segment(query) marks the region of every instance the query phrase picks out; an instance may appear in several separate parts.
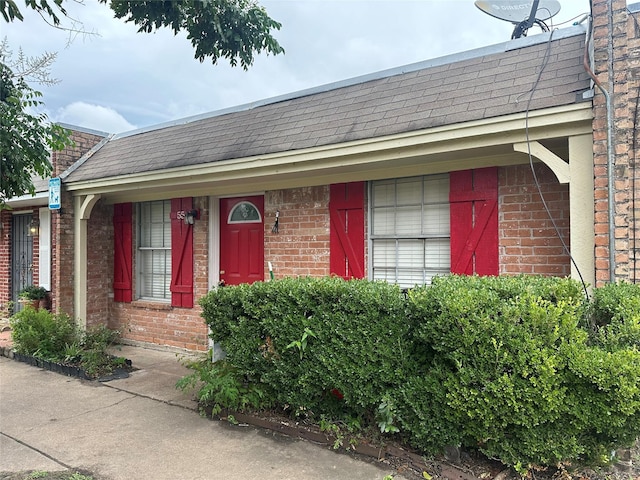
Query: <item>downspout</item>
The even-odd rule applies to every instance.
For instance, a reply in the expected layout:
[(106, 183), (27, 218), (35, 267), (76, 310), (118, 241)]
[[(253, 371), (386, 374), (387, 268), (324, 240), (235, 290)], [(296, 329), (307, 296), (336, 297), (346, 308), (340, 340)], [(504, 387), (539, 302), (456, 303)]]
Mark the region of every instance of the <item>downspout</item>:
[[(607, 121), (607, 177), (608, 199), (608, 216), (609, 230), (608, 234), (609, 250), (609, 279), (610, 283), (615, 283), (615, 271), (616, 267), (615, 258), (615, 208), (613, 170), (614, 164), (613, 139), (613, 108), (611, 95), (602, 85), (591, 69), (589, 59), (588, 53), (591, 36), (592, 23), (591, 21), (587, 32), (587, 37), (583, 60), (583, 65), (586, 71), (604, 96)], [(607, 2), (609, 6), (608, 23), (609, 32), (607, 50), (609, 61), (609, 78), (612, 85), (613, 83), (613, 39), (612, 35), (613, 23), (612, 7), (611, 2)]]

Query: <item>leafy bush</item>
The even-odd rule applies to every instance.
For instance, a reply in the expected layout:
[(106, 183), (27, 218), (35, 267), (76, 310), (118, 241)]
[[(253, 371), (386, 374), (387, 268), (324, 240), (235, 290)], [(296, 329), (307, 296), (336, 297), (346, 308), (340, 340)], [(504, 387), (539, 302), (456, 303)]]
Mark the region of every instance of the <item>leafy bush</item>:
[(114, 358), (107, 350), (116, 343), (119, 337), (119, 332), (110, 329), (103, 325), (97, 325), (87, 330), (84, 334), (81, 344), (80, 359), (80, 363), (89, 376), (97, 376), (111, 373), (116, 366), (122, 366), (124, 359), (120, 357)]
[(249, 409), (258, 409), (268, 406), (268, 400), (263, 391), (258, 385), (247, 383), (238, 369), (225, 360), (213, 362), (210, 354), (202, 359), (193, 361), (186, 361), (185, 365), (195, 372), (180, 379), (176, 386), (183, 391), (195, 389), (197, 398), (202, 410), (210, 408), (213, 415), (217, 415), (224, 409), (230, 409), (236, 411), (243, 411)]
[(24, 288), (19, 292), (18, 297), (23, 299), (32, 300), (40, 300), (45, 298), (48, 292), (45, 287), (33, 285), (29, 285)]
[(27, 305), (23, 310), (15, 314), (10, 320), (13, 341), (15, 350), (19, 353), (35, 356), (49, 360), (59, 361), (64, 359), (64, 351), (66, 346), (79, 342), (81, 338), (81, 332), (70, 317), (64, 313), (54, 314), (44, 309), (37, 310)]
[(15, 314), (10, 320), (12, 331), (13, 346), (16, 352), (52, 361), (79, 365), (91, 376), (103, 375), (109, 373), (116, 367), (123, 363), (124, 359), (115, 358), (106, 351), (119, 339), (119, 332), (108, 329), (105, 325), (97, 326), (85, 331), (78, 327), (72, 318), (63, 313), (54, 314), (44, 309), (36, 310), (28, 305), (21, 311)]
[(386, 283), (361, 281), (345, 281), (339, 278), (290, 279), (221, 288), (211, 292), (200, 301), (212, 338), (219, 342), (226, 353), (228, 361), (245, 373), (250, 381), (265, 385), (276, 403), (306, 414), (317, 412), (332, 413), (336, 416), (364, 417), (376, 411), (386, 392), (402, 383), (402, 363), (406, 357), (409, 326), (404, 317), (404, 303), (400, 288)]
[(571, 279), (536, 277), (471, 277), (453, 275), (435, 279), (430, 287), (416, 287), (404, 295), (397, 286), (363, 280), (344, 281), (338, 278), (292, 279), (220, 288), (200, 299), (207, 325), (226, 353), (226, 363), (212, 368), (215, 379), (198, 378), (213, 387), (206, 394), (217, 404), (231, 409), (242, 393), (226, 398), (220, 392), (255, 386), (261, 393), (260, 404), (290, 408), (291, 413), (309, 415), (328, 423), (342, 419), (350, 424), (377, 427), (384, 433), (400, 432), (412, 445), (428, 453), (436, 453), (453, 444), (475, 448), (523, 472), (533, 466), (555, 465), (562, 462), (607, 462), (613, 449), (632, 443), (640, 434), (640, 353), (639, 344), (640, 292), (636, 286), (614, 285), (595, 290), (592, 304), (584, 298), (582, 286)]
[(588, 324), (591, 330), (592, 343), (610, 351), (615, 351), (621, 348), (634, 346), (640, 349), (640, 285), (621, 283), (606, 285), (594, 291)]
[(571, 280), (531, 277), (490, 278), (449, 276), (435, 280), (432, 287), (418, 288), (409, 293), (408, 311), (413, 320), (420, 323), (416, 330), (416, 341), (433, 361), (403, 387), (397, 400), (402, 428), (409, 432), (414, 444), (428, 451), (441, 450), (446, 444), (463, 445), (478, 448), (488, 456), (525, 470), (531, 465), (553, 465), (565, 461), (600, 461), (606, 458), (615, 446), (630, 442), (640, 434), (640, 353), (636, 350), (624, 350), (612, 354), (588, 345), (588, 332), (579, 326), (587, 307), (579, 285)]

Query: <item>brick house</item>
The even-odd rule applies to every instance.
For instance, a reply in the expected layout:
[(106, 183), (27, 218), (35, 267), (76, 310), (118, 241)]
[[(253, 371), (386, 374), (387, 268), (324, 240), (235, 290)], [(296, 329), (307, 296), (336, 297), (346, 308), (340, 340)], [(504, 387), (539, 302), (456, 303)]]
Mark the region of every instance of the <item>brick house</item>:
[[(571, 275), (592, 286), (619, 280), (636, 281), (635, 160), (636, 72), (640, 50), (634, 7), (621, 0), (593, 2), (593, 31), (583, 24), (264, 101), (111, 137), (60, 175), (64, 192), (60, 229), (73, 237), (73, 254), (66, 252), (56, 260), (68, 283), (54, 292), (60, 304), (87, 326), (105, 322), (121, 331), (126, 342), (205, 350), (209, 340), (196, 300), (221, 282), (232, 284), (268, 279), (270, 264), (276, 277), (335, 275), (383, 280), (409, 287), (446, 273)], [(73, 305), (62, 305), (62, 298), (73, 298)], [(589, 70), (601, 84), (593, 87)]]
[[(69, 254), (70, 246), (68, 242), (72, 237), (72, 232), (65, 232), (60, 229), (59, 213), (49, 210), (49, 192), (48, 179), (34, 178), (35, 196), (29, 194), (11, 199), (7, 202), (8, 209), (0, 211), (0, 317), (9, 316), (8, 302), (17, 302), (19, 291), (27, 285), (36, 285), (45, 287), (48, 291), (61, 292), (68, 284), (67, 279), (73, 272), (61, 270), (57, 259)], [(105, 133), (76, 126), (62, 124), (71, 131), (74, 146), (62, 151), (52, 153), (51, 158), (53, 169), (52, 175), (56, 177), (107, 136)], [(72, 291), (66, 290), (63, 295), (52, 295), (52, 309), (64, 309), (72, 304)], [(14, 308), (20, 308), (18, 304)]]

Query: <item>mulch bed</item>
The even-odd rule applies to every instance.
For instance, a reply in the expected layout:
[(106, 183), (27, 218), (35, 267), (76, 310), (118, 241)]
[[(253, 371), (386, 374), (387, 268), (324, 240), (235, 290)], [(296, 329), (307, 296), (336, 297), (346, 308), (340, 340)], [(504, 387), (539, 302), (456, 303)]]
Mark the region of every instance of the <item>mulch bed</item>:
[(89, 375), (81, 366), (50, 361), (29, 355), (20, 354), (13, 351), (11, 347), (0, 347), (0, 355), (21, 362), (60, 374), (81, 379), (102, 382), (106, 382), (119, 379), (128, 378), (130, 372), (134, 370), (131, 360), (126, 359), (124, 368), (115, 368), (111, 373), (96, 377)]

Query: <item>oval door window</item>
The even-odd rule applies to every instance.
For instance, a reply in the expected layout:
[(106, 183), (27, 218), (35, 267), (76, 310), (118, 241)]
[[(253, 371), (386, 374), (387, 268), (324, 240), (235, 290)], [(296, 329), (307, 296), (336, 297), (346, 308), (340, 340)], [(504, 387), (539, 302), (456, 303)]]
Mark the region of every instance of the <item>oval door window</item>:
[(259, 211), (253, 203), (246, 201), (242, 201), (233, 207), (229, 214), (228, 221), (229, 224), (238, 223), (261, 223), (262, 219)]

